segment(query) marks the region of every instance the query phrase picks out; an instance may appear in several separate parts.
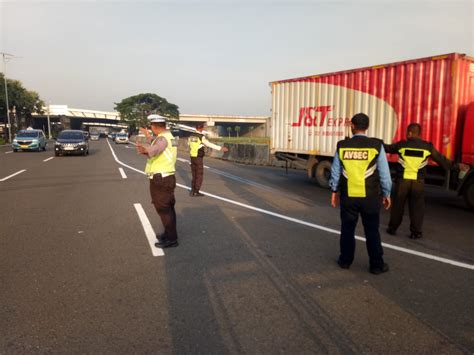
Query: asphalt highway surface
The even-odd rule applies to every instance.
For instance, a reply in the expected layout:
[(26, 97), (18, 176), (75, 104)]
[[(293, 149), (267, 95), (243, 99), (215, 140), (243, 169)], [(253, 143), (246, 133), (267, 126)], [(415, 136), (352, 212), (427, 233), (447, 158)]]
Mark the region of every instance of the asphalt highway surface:
[[(427, 189), (424, 239), (410, 240), (407, 215), (396, 237), (385, 234), (389, 212), (382, 212), (381, 233), (389, 272), (378, 276), (368, 273), (368, 259), (364, 242), (358, 241), (355, 261), (347, 271), (336, 265), (339, 248), (339, 210), (330, 207), (330, 193), (307, 179), (304, 171), (245, 165), (205, 158), (204, 197), (189, 197), (191, 175), (188, 156), (181, 151), (177, 165), (176, 209), (178, 222), (179, 247), (161, 250), (154, 247), (154, 235), (162, 232), (161, 222), (150, 201), (147, 178), (143, 175), (145, 158), (137, 154), (133, 145), (117, 145), (102, 139), (90, 142), (90, 155), (54, 157), (51, 142), (45, 152), (12, 152), (10, 147), (0, 147), (0, 354), (35, 353), (98, 353), (102, 354), (159, 353), (280, 353), (297, 354), (404, 353), (469, 354), (474, 353), (474, 232), (474, 215), (453, 192), (432, 188)], [(359, 222), (357, 235), (363, 237), (363, 229)]]

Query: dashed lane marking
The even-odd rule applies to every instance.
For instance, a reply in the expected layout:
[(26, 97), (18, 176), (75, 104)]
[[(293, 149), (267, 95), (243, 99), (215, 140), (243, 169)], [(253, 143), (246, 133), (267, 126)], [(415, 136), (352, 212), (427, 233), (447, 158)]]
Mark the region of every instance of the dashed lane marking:
[(46, 162), (53, 159), (55, 157), (52, 157), (48, 158), (42, 161), (45, 162)]
[(7, 151), (9, 152), (5, 152), (5, 154), (9, 154), (14, 152), (12, 151)]
[(153, 256), (164, 256), (163, 250), (155, 247), (156, 235), (146, 214), (141, 204), (139, 203), (133, 203), (143, 228), (151, 249)]
[(22, 169), (24, 170), (21, 170), (10, 175), (1, 179), (0, 178), (0, 182), (1, 182), (5, 181), (9, 179), (26, 171), (26, 169)]
[(127, 179), (127, 177), (123, 169), (124, 168), (120, 168), (118, 169), (121, 175), (122, 179)]
[[(295, 223), (324, 231), (333, 234), (340, 235), (340, 231), (327, 227), (295, 218), (289, 217), (281, 214), (256, 207), (206, 192), (200, 191), (202, 193), (207, 196), (245, 208), (285, 220)], [(383, 247), (404, 253), (417, 256), (466, 269), (474, 270), (474, 265), (465, 263), (450, 259), (414, 250), (409, 249), (386, 243), (382, 243)], [(143, 171), (137, 169), (121, 162), (117, 157), (109, 143), (109, 146), (116, 162), (130, 169), (145, 175)], [(176, 186), (189, 190), (190, 188), (184, 185), (177, 183)], [(355, 239), (365, 242), (365, 238), (360, 236), (355, 236)]]

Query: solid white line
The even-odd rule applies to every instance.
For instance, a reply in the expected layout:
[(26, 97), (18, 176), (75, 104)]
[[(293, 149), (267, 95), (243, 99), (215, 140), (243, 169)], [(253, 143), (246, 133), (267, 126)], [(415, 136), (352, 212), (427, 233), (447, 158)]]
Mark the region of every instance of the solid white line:
[(157, 240), (156, 239), (156, 235), (143, 208), (140, 203), (134, 203), (134, 206), (144, 230), (146, 236), (148, 240), (153, 256), (164, 256), (164, 253), (162, 249), (158, 248), (157, 249), (154, 245)]
[(124, 168), (118, 168), (121, 175), (122, 179), (126, 179), (127, 177), (123, 169)]
[(55, 157), (52, 157), (48, 158), (42, 161), (45, 162), (46, 162), (53, 159)]
[(0, 183), (1, 182), (8, 180), (10, 178), (22, 173), (26, 171), (26, 169), (22, 169), (24, 170), (19, 171), (4, 178), (0, 179)]
[(129, 144), (131, 144), (136, 146), (136, 143), (129, 141)]
[(14, 152), (12, 151), (7, 151), (9, 152), (5, 152), (5, 154), (9, 154)]
[[(339, 235), (341, 231), (330, 228), (298, 219), (290, 217), (277, 213), (266, 210), (242, 203), (216, 195), (201, 191), (203, 194), (216, 199), (220, 200), (268, 215), (313, 228), (328, 232), (329, 233)], [(381, 243), (385, 248), (395, 250), (409, 254), (414, 255), (444, 263), (472, 270), (474, 270), (474, 265), (456, 261), (447, 258), (439, 257), (438, 256), (409, 249), (386, 243)], [(121, 162), (116, 156), (112, 148), (109, 143), (109, 146), (116, 161), (120, 164), (133, 170), (145, 175), (144, 172), (129, 166)], [(177, 183), (176, 186), (189, 190), (191, 189), (184, 185)], [(365, 237), (355, 236), (357, 240), (365, 242)]]
[(178, 157), (177, 160), (185, 163), (191, 164), (189, 160), (181, 158)]

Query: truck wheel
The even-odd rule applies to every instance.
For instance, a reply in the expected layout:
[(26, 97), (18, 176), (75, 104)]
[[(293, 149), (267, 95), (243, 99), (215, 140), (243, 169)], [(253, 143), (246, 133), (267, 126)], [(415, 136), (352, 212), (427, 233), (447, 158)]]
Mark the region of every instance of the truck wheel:
[(332, 165), (330, 161), (324, 160), (319, 163), (316, 167), (316, 179), (318, 183), (321, 187), (328, 188), (329, 188), (329, 181), (331, 174), (331, 165)]
[(467, 186), (464, 187), (463, 195), (465, 203), (466, 203), (469, 208), (474, 210), (474, 179), (469, 179), (471, 180), (467, 182)]

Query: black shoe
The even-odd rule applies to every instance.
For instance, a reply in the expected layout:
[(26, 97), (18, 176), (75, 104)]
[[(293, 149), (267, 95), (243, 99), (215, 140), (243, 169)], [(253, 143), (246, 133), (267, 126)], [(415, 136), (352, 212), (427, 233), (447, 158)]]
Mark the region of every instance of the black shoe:
[(409, 237), (411, 239), (418, 239), (422, 238), (422, 233), (418, 233), (412, 232)]
[(155, 247), (159, 247), (159, 245), (161, 245), (168, 240), (167, 237), (166, 233), (164, 233), (160, 235), (156, 235), (157, 241), (155, 244)]
[(179, 245), (177, 240), (170, 240), (166, 239), (161, 243), (155, 243), (155, 246), (159, 248), (164, 248), (177, 247)]
[(191, 195), (194, 197), (199, 197), (206, 196), (198, 191), (196, 192), (195, 192)]
[(389, 265), (387, 263), (383, 263), (383, 266), (381, 267), (370, 267), (370, 273), (378, 275), (379, 274), (384, 273), (388, 271), (389, 271)]
[(337, 263), (342, 269), (349, 269), (349, 268), (351, 264), (340, 262), (342, 261), (338, 260)]
[(387, 233), (391, 235), (396, 235), (396, 229), (390, 227), (389, 226), (386, 230)]

